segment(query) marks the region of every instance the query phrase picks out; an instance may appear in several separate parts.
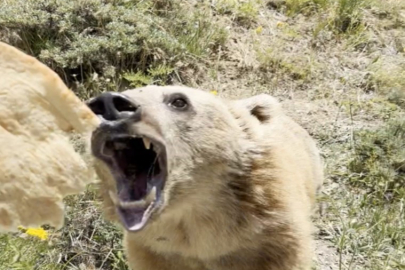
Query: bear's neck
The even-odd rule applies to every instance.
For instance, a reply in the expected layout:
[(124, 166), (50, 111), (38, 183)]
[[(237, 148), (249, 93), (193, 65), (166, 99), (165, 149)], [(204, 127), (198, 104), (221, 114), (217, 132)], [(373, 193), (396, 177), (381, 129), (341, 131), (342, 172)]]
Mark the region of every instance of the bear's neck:
[[(188, 203), (187, 208), (183, 217), (185, 223), (199, 223), (199, 226), (204, 226), (219, 233), (225, 228), (229, 231), (248, 229), (259, 225), (257, 223), (264, 214), (266, 207), (257, 192), (262, 188), (256, 185), (249, 172), (236, 169), (229, 169), (227, 172), (220, 175), (213, 174), (204, 178), (198, 179), (199, 184), (199, 194), (191, 199)], [(197, 224), (190, 224), (191, 226)]]

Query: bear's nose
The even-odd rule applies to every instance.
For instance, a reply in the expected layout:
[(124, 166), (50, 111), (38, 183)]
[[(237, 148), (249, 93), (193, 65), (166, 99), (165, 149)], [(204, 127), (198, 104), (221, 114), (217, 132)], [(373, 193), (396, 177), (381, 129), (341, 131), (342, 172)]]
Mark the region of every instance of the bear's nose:
[(129, 97), (119, 93), (110, 92), (106, 92), (86, 102), (88, 106), (96, 115), (101, 116), (104, 120), (112, 121), (124, 119), (140, 113), (140, 108), (134, 104)]

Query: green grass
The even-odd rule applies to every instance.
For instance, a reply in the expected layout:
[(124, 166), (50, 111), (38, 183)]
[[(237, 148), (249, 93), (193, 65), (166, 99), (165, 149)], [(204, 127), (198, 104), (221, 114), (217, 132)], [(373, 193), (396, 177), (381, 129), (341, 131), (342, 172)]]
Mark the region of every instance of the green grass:
[(44, 226), (49, 234), (49, 239), (42, 241), (36, 238), (27, 236), (23, 233), (0, 235), (0, 269), (9, 270), (29, 270), (36, 269), (55, 270), (86, 269), (94, 267), (97, 269), (128, 270), (121, 243), (122, 233), (117, 226), (106, 221), (101, 213), (96, 186), (89, 186), (85, 193), (81, 195), (70, 196), (65, 198), (66, 210), (66, 218), (64, 226), (61, 230), (57, 231), (48, 226)]
[[(339, 186), (327, 200), (330, 205), (328, 217), (323, 221), (326, 228), (343, 259), (340, 260), (340, 269), (369, 269), (373, 270), (390, 269), (405, 269), (405, 149), (405, 121), (401, 118), (387, 122), (387, 125), (376, 130), (361, 129), (353, 133), (353, 138), (343, 145), (339, 144), (332, 145), (335, 158), (331, 158), (328, 171), (329, 177)], [(342, 157), (337, 159), (338, 153), (347, 153)]]
[(318, 10), (323, 9), (330, 5), (329, 0), (287, 0), (286, 3), (287, 14), (290, 15), (294, 15), (302, 13), (303, 14), (308, 15), (312, 14)]
[(354, 137), (354, 146), (353, 144), (354, 158), (350, 160), (348, 168), (353, 174), (350, 180), (351, 185), (359, 186), (368, 190), (370, 195), (381, 199), (388, 196), (394, 199), (403, 198), (405, 189), (405, 120), (397, 120), (388, 123), (383, 129), (371, 132), (367, 131), (357, 132)]
[(48, 262), (49, 257), (55, 256), (56, 250), (52, 250), (51, 246), (48, 245), (48, 242), (44, 242), (40, 240), (28, 238), (22, 238), (17, 235), (0, 235), (0, 269), (5, 269), (22, 270), (33, 269), (56, 270), (61, 268), (56, 263)]
[(367, 82), (367, 86), (371, 91), (375, 91), (382, 95), (385, 95), (391, 102), (403, 107), (405, 107), (405, 82), (403, 79), (405, 75), (405, 63), (401, 62), (397, 57), (385, 57), (381, 58), (379, 57), (373, 61), (372, 65), (369, 66), (370, 75)]
[(333, 17), (334, 15), (333, 24), (335, 29), (339, 32), (345, 33), (346, 32), (355, 31), (361, 26), (362, 22), (362, 14), (361, 10), (367, 2), (369, 0), (338, 0), (335, 5), (334, 12)]
[(88, 267), (95, 267), (98, 269), (105, 269), (124, 270), (128, 269), (124, 258), (121, 240), (122, 240), (122, 233), (116, 225), (105, 220), (101, 211), (101, 203), (99, 199), (96, 185), (94, 186), (89, 186), (84, 194), (68, 197), (64, 200), (67, 206), (66, 223), (61, 231), (57, 232), (60, 234), (55, 248), (63, 255), (61, 262), (64, 269), (82, 264)]
[(256, 23), (258, 14), (259, 14), (259, 9), (263, 7), (263, 0), (249, 0), (245, 1), (231, 0), (221, 0), (213, 2), (212, 8), (218, 14), (230, 16), (235, 23), (242, 26), (247, 27), (251, 27)]
[(260, 68), (264, 73), (268, 72), (272, 74), (275, 78), (282, 79), (285, 75), (297, 81), (306, 81), (310, 80), (311, 76), (312, 63), (310, 57), (302, 57), (298, 55), (293, 55), (283, 54), (283, 52), (277, 48), (268, 48), (264, 49), (258, 49), (257, 54), (259, 60)]

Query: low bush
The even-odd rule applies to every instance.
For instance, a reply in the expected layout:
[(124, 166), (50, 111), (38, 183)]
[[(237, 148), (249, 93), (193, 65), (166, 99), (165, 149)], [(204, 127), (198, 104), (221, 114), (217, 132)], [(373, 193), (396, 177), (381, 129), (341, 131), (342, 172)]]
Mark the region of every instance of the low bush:
[(181, 80), (181, 69), (196, 62), (201, 59), (215, 53), (216, 49), (226, 40), (226, 31), (203, 5), (196, 8), (186, 1), (169, 1), (89, 0), (85, 1), (41, 0), (26, 1), (22, 0), (5, 0), (0, 3), (0, 40), (7, 42), (38, 58), (58, 73), (68, 85), (77, 88), (80, 95), (91, 96), (94, 90), (105, 89), (116, 89), (118, 85), (125, 85), (126, 80), (121, 75), (125, 72), (128, 78), (135, 78), (127, 74), (138, 74), (141, 80), (128, 82), (137, 85), (142, 85), (151, 80), (167, 83), (175, 72)]

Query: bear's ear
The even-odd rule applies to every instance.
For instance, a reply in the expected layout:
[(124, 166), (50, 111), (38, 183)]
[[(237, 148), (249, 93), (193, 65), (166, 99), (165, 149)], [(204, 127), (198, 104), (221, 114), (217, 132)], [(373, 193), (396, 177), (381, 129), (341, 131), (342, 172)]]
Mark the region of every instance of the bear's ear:
[(280, 104), (275, 98), (269, 95), (265, 94), (260, 94), (255, 96), (237, 101), (238, 105), (245, 107), (249, 111), (251, 115), (255, 117), (262, 123), (269, 121), (277, 112), (279, 110)]

